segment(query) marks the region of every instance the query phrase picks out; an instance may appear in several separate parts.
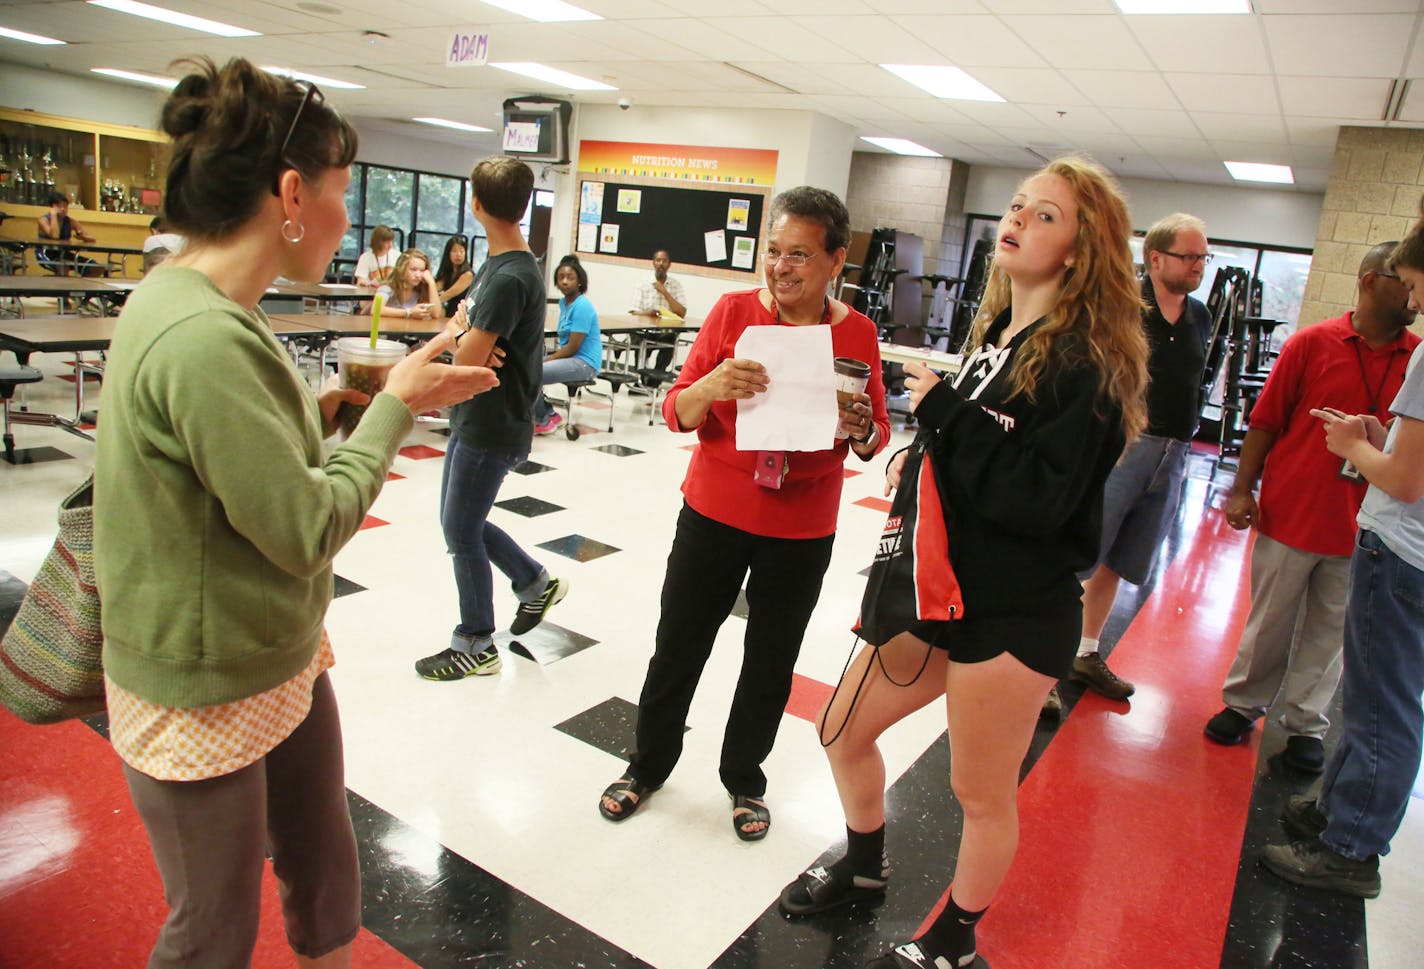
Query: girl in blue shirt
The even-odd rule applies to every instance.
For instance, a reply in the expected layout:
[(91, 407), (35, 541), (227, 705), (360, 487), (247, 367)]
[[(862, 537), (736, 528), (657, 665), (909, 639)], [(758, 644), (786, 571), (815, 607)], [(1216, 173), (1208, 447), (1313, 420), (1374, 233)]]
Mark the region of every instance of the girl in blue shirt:
[[(556, 270), (554, 283), (561, 293), (557, 334), (558, 348), (544, 359), (542, 385), (595, 379), (600, 369), (602, 360), (602, 343), (597, 312), (585, 294), (589, 278), (576, 255), (563, 257)], [(544, 434), (552, 432), (562, 423), (562, 418), (541, 394), (534, 403), (535, 433)]]

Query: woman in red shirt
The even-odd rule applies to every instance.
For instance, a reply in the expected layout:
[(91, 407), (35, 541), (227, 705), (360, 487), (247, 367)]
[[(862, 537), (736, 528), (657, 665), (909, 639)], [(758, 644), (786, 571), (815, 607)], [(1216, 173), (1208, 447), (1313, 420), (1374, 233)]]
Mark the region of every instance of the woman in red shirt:
[[(599, 810), (609, 821), (624, 821), (665, 781), (680, 756), (687, 711), (717, 633), (733, 607), (745, 578), (748, 614), (743, 663), (725, 732), (719, 774), (733, 800), (732, 827), (743, 841), (761, 840), (770, 826), (762, 764), (770, 752), (790, 692), (794, 665), (831, 554), (847, 451), (867, 462), (883, 449), (889, 434), (876, 327), (867, 317), (826, 294), (844, 265), (851, 230), (845, 205), (832, 192), (803, 186), (778, 195), (771, 204), (772, 224), (763, 261), (766, 288), (728, 293), (714, 306), (662, 407), (666, 422), (673, 431), (696, 431), (699, 440), (682, 487), (685, 500), (667, 565), (655, 648), (640, 697), (635, 748), (625, 775), (604, 791)], [(869, 385), (840, 414), (840, 429), (848, 435), (821, 451), (790, 453), (736, 449), (737, 403), (765, 390), (773, 376), (759, 362), (734, 355), (738, 338), (751, 326), (828, 326), (833, 354), (869, 363)]]

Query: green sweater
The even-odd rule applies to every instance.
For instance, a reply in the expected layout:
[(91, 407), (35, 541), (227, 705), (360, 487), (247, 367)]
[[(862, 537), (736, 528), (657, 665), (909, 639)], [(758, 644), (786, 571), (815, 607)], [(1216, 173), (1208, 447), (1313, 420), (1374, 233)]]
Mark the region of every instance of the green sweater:
[(314, 396), (271, 331), (264, 313), (239, 307), (199, 271), (159, 266), (133, 293), (119, 319), (107, 363), (95, 471), (95, 560), (103, 617), (105, 671), (119, 686), (151, 702), (184, 708), (230, 702), (278, 686), (305, 668), (316, 652), (333, 589), (332, 558), (360, 527), (413, 420), (408, 408), (392, 394), (378, 394), (352, 437), (324, 459), (319, 409)]

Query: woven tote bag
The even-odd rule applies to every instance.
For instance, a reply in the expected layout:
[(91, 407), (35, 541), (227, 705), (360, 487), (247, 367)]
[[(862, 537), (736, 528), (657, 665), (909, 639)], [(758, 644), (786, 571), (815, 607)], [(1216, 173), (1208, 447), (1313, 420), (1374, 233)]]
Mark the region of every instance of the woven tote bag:
[(106, 707), (101, 659), (102, 641), (99, 598), (95, 584), (93, 545), (93, 475), (61, 503), (58, 516), (60, 532), (24, 597), (14, 619), (0, 644), (0, 702), (23, 720), (37, 724), (53, 723), (98, 712)]

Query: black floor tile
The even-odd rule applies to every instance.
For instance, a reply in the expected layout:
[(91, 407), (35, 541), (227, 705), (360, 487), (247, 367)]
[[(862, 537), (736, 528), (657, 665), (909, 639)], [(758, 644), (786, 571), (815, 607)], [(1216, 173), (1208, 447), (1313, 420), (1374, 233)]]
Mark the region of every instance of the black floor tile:
[(630, 456), (645, 453), (637, 449), (617, 444), (607, 444), (590, 449), (619, 456)]
[(4, 570), (0, 570), (0, 637), (7, 630), (17, 611), (27, 589), (27, 584)]
[(484, 969), (526, 969), (530, 967), (595, 966), (611, 969), (652, 969), (648, 965), (431, 839), (355, 793), (347, 795), (361, 857), (363, 926), (423, 969), (451, 969), (474, 966)]
[(366, 587), (354, 582), (339, 575), (334, 575), (334, 598), (340, 598), (344, 596), (364, 591), (366, 591)]
[(546, 621), (530, 631), (515, 637), (506, 631), (498, 633), (494, 637), (498, 646), (542, 665), (548, 665), (573, 655), (598, 644), (598, 641)]
[(0, 452), (0, 456), (4, 456), (4, 460), (14, 465), (34, 464), (73, 459), (73, 456), (56, 448), (48, 446), (27, 448), (16, 448), (13, 459)]
[(527, 460), (515, 466), (511, 469), (513, 473), (523, 475), (529, 475), (556, 470), (554, 467), (549, 466), (533, 461)]
[(571, 535), (537, 544), (538, 547), (581, 562), (587, 562), (622, 550), (619, 548), (578, 535)]
[(495, 507), (529, 518), (564, 510), (564, 507), (530, 496), (523, 496), (495, 502)]
[[(637, 704), (618, 697), (612, 697), (565, 721), (555, 725), (555, 729), (584, 742), (610, 755), (620, 761), (627, 762), (634, 745), (637, 714)], [(684, 726), (684, 733), (691, 729)]]

